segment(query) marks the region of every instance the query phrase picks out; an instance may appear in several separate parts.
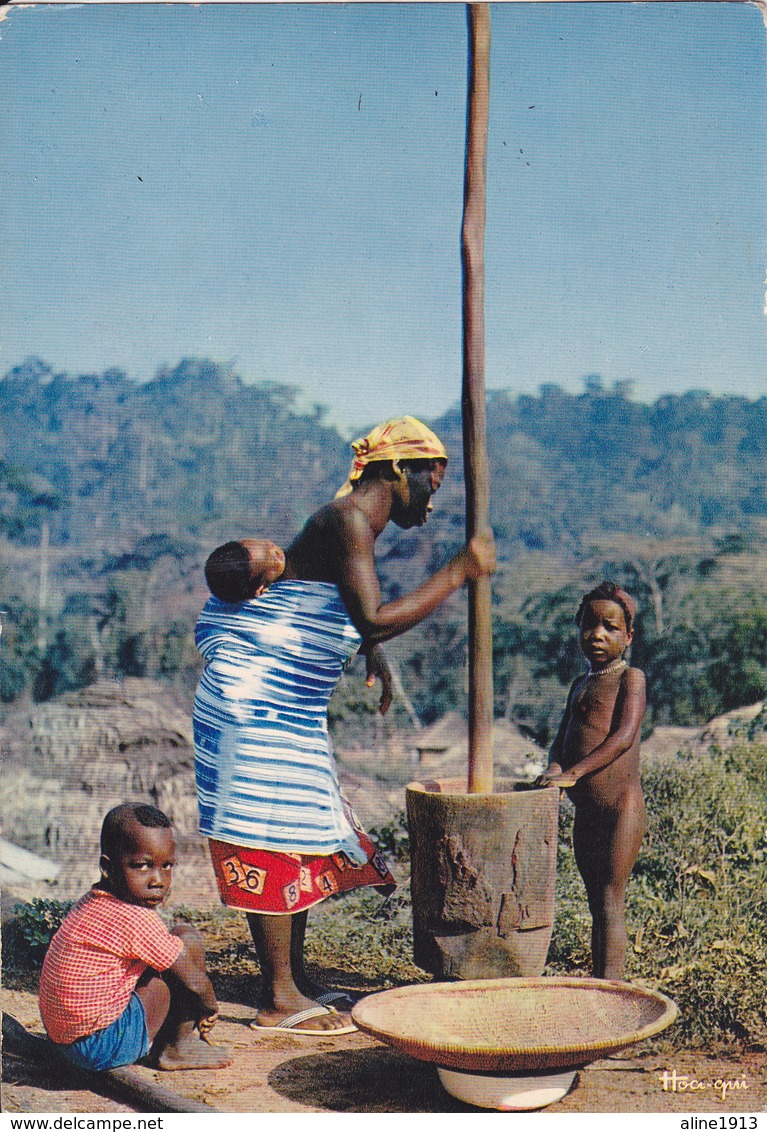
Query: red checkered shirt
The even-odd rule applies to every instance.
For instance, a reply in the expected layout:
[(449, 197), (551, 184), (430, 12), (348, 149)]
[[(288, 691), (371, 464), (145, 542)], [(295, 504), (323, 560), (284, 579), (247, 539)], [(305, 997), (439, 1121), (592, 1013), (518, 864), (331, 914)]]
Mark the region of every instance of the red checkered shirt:
[(170, 933), (154, 910), (125, 902), (103, 889), (93, 888), (75, 904), (52, 939), (43, 964), (39, 992), (40, 1013), (48, 1035), (55, 1043), (66, 1044), (107, 1027), (123, 1014), (139, 978), (148, 967), (160, 972), (171, 968), (183, 949), (183, 941)]

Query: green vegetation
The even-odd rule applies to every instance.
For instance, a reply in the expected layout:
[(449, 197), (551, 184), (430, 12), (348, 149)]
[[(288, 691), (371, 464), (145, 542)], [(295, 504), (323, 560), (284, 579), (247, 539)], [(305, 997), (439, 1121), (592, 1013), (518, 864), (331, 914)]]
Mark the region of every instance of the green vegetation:
[[(68, 375), (33, 357), (0, 380), (0, 420), (14, 464), (0, 463), (0, 536), (5, 609), (0, 699), (7, 704), (26, 696), (39, 702), (97, 680), (132, 675), (174, 681), (184, 693), (193, 688), (201, 665), (193, 643), (194, 620), (205, 595), (201, 565), (213, 545), (241, 533), (264, 534), (285, 545), (313, 510), (331, 497), (348, 470), (348, 443), (323, 418), (321, 406), (301, 407), (297, 388), (278, 382), (251, 383), (206, 359), (185, 359), (140, 385), (115, 368), (100, 374)], [(651, 700), (645, 723), (695, 724), (767, 694), (767, 600), (762, 592), (767, 539), (767, 484), (763, 472), (767, 432), (767, 401), (694, 392), (660, 398), (650, 406), (633, 402), (625, 382), (608, 389), (592, 376), (578, 396), (544, 384), (536, 397), (491, 391), (488, 400), (488, 445), (492, 476), (491, 505), (501, 567), (493, 581), (496, 713), (522, 724), (544, 745), (556, 727), (570, 680), (581, 670), (572, 619), (583, 589), (606, 575), (622, 583), (640, 600), (632, 659), (647, 672)], [(425, 724), (466, 703), (466, 611), (459, 595), (390, 648), (410, 703), (400, 695), (385, 722), (376, 717), (377, 696), (364, 690), (357, 670), (342, 682), (330, 711), (338, 746), (378, 743), (418, 718)], [(379, 541), (378, 560), (384, 596), (394, 598), (443, 563), (464, 539), (461, 416), (457, 407), (432, 424), (445, 441), (451, 460), (433, 521), (421, 532), (386, 531)]]
[[(194, 621), (205, 594), (201, 565), (213, 545), (241, 534), (264, 534), (285, 545), (312, 511), (331, 497), (348, 471), (348, 444), (315, 407), (301, 408), (296, 388), (275, 382), (252, 384), (208, 360), (187, 359), (140, 385), (115, 368), (98, 375), (68, 376), (33, 358), (0, 380), (0, 420), (12, 462), (0, 462), (0, 579), (4, 587), (0, 702), (41, 701), (100, 679), (134, 675), (166, 679), (188, 694), (201, 667), (193, 642)], [(713, 397), (699, 390), (641, 405), (622, 382), (609, 389), (590, 377), (579, 396), (545, 384), (535, 397), (492, 391), (487, 403), (492, 515), (501, 566), (493, 581), (496, 716), (512, 719), (546, 745), (559, 721), (570, 681), (582, 670), (573, 620), (582, 593), (605, 576), (623, 584), (639, 601), (631, 660), (646, 671), (650, 698), (644, 726), (703, 724), (715, 715), (767, 697), (767, 598), (763, 589), (767, 548), (767, 398)], [(682, 1015), (669, 1040), (694, 1048), (766, 1043), (764, 973), (767, 968), (767, 721), (762, 714), (721, 749), (652, 766), (643, 775), (651, 824), (627, 892), (630, 938), (626, 977), (656, 986), (676, 1000)], [(365, 689), (359, 661), (340, 683), (329, 714), (338, 747), (383, 744), (417, 717), (425, 724), (466, 703), (466, 611), (458, 595), (390, 648), (404, 690), (384, 721), (376, 713), (379, 689)], [(306, 947), (309, 962), (341, 982), (371, 990), (426, 977), (412, 964), (407, 880), (387, 901), (366, 890), (328, 901), (313, 913)], [(450, 467), (432, 521), (423, 532), (386, 531), (379, 541), (378, 563), (386, 600), (398, 596), (444, 562), (464, 540), (460, 409), (431, 422), (450, 452)], [(549, 957), (549, 973), (588, 972), (590, 920), (570, 845), (572, 814), (561, 810), (557, 919)], [(220, 994), (251, 1002), (257, 967), (243, 917), (230, 912), (187, 913), (205, 932)], [(7, 985), (33, 986), (45, 946), (70, 905), (39, 899), (18, 909), (6, 936), (3, 959)], [(385, 854), (405, 873), (409, 855), (403, 816), (374, 831)]]
[(161, 369), (153, 380), (139, 385), (117, 369), (77, 377), (56, 372), (37, 358), (12, 369), (0, 383), (0, 417), (8, 451), (13, 451), (12, 490), (0, 491), (0, 521), (8, 525), (8, 516), (17, 509), (19, 493), (24, 491), (24, 524), (14, 535), (23, 545), (37, 544), (42, 520), (49, 520), (51, 546), (80, 546), (111, 540), (114, 547), (153, 534), (186, 537), (211, 532), (214, 546), (231, 527), (266, 532), (281, 541), (340, 485), (349, 467), (344, 443), (336, 431), (322, 423), (322, 409), (299, 410), (297, 387), (271, 382), (248, 385), (227, 369), (206, 360), (184, 359), (173, 370)]
[[(707, 753), (652, 767), (643, 774), (650, 827), (627, 890), (627, 913), (630, 941), (625, 976), (658, 989), (676, 1001), (681, 1015), (669, 1039), (675, 1044), (707, 1049), (730, 1043), (763, 1047), (767, 1041), (767, 1004), (764, 993), (764, 974), (767, 963), (767, 821), (763, 804), (767, 793), (767, 719), (763, 718), (726, 751), (713, 746)], [(571, 813), (562, 808), (559, 863), (557, 919), (547, 968), (550, 973), (589, 972), (590, 916), (570, 845)]]
[(430, 978), (412, 962), (412, 931), (409, 886), (406, 882), (394, 895), (384, 900), (372, 890), (357, 890), (322, 907), (322, 915), (313, 920), (307, 933), (307, 959), (321, 972), (337, 972), (344, 982), (350, 980), (356, 988), (370, 992), (404, 984), (426, 981)]
[(648, 685), (648, 706), (644, 722), (645, 734), (657, 724), (698, 725), (735, 708), (756, 702), (767, 696), (767, 598), (748, 568), (758, 556), (747, 551), (730, 552), (726, 550), (703, 555), (700, 548), (653, 561), (653, 568), (664, 580), (655, 597), (638, 575), (638, 563), (618, 560), (575, 570), (576, 580), (556, 591), (533, 595), (511, 616), (500, 611), (494, 619), (494, 654), (496, 714), (504, 714), (529, 727), (544, 745), (550, 742), (559, 723), (570, 682), (583, 671), (574, 618), (582, 594), (606, 575), (624, 586), (639, 599), (630, 661), (645, 671)]
[(58, 929), (74, 902), (36, 898), (28, 904), (17, 904), (14, 909), (13, 930), (13, 941), (6, 941), (6, 949), (10, 951), (14, 959), (19, 959), (19, 953), (26, 959), (41, 963), (53, 935)]

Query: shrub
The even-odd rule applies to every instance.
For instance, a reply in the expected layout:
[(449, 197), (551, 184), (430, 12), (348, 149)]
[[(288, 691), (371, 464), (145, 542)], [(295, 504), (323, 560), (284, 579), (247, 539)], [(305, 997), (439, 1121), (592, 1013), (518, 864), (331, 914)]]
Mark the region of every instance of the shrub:
[(384, 899), (372, 889), (359, 889), (332, 899), (319, 907), (307, 933), (307, 959), (326, 970), (340, 969), (345, 974), (352, 974), (367, 987), (378, 990), (397, 985), (424, 981), (429, 977), (415, 965), (412, 958), (412, 923), (409, 884), (405, 884), (391, 896)]
[[(674, 763), (649, 768), (643, 777), (648, 811), (648, 831), (627, 890), (629, 946), (624, 977), (655, 987), (675, 1000), (681, 1013), (672, 1035), (676, 1045), (711, 1048), (735, 1041), (758, 1046), (767, 1040), (767, 1010), (763, 984), (767, 955), (767, 822), (764, 811), (767, 747), (763, 742), (738, 741), (725, 751), (716, 747), (693, 757), (679, 756)], [(563, 974), (576, 969), (590, 970), (590, 922), (583, 885), (574, 866), (567, 816), (560, 823), (556, 926), (549, 955), (549, 972)]]
[(382, 855), (387, 859), (398, 862), (410, 861), (410, 848), (409, 835), (406, 814), (400, 810), (391, 821), (379, 827), (371, 827), (369, 833)]
[(58, 929), (72, 906), (74, 901), (35, 898), (29, 904), (17, 904), (14, 908), (14, 925), (17, 939), (26, 952), (26, 957), (35, 960), (42, 960), (52, 937)]
[[(742, 729), (725, 751), (715, 746), (705, 753), (648, 768), (643, 776), (648, 812), (648, 831), (627, 889), (629, 943), (624, 978), (657, 988), (678, 1004), (681, 1016), (667, 1037), (677, 1047), (714, 1049), (733, 1044), (754, 1048), (767, 1043), (767, 1007), (764, 994), (764, 972), (767, 967), (767, 823), (764, 806), (767, 771), (767, 747), (764, 717)], [(327, 901), (313, 911), (307, 936), (307, 960), (331, 980), (335, 977), (371, 990), (429, 979), (412, 961), (412, 920), (408, 882), (386, 900), (372, 889), (360, 889)], [(556, 921), (546, 969), (550, 975), (590, 972), (590, 918), (583, 884), (575, 865), (571, 844), (573, 809), (567, 800), (560, 806)], [(206, 934), (211, 968), (230, 993), (246, 994), (257, 967), (243, 918), (222, 911), (216, 916), (188, 913)], [(70, 905), (57, 900), (37, 900), (18, 906), (12, 926), (19, 953), (38, 962)], [(383, 853), (396, 861), (398, 871), (406, 870), (408, 849), (404, 814), (374, 832)], [(6, 959), (12, 959), (14, 947), (9, 936)]]

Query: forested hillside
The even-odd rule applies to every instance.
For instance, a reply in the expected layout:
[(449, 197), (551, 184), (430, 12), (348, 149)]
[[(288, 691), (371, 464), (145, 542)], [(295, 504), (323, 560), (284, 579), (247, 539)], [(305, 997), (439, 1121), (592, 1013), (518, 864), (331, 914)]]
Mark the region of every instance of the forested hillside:
[(296, 388), (281, 384), (245, 385), (240, 378), (207, 361), (185, 360), (172, 371), (160, 370), (154, 380), (143, 384), (131, 383), (120, 370), (71, 378), (51, 371), (44, 363), (30, 362), (10, 372), (0, 384), (0, 408), (6, 458), (15, 470), (33, 474), (32, 487), (38, 501), (37, 516), (27, 510), (25, 530), (14, 536), (36, 540), (42, 518), (48, 517), (52, 542), (88, 545), (96, 538), (116, 547), (121, 539), (163, 534), (174, 536), (196, 535), (221, 524), (247, 523), (286, 538), (345, 475), (347, 461), (338, 432), (323, 425), (320, 407), (309, 417), (295, 411)]
[[(300, 408), (300, 390), (283, 383), (250, 384), (212, 361), (187, 359), (140, 385), (115, 368), (99, 375), (66, 375), (33, 358), (0, 380), (3, 460), (0, 470), (0, 530), (5, 631), (1, 691), (5, 703), (25, 694), (40, 700), (103, 676), (151, 675), (193, 686), (198, 663), (191, 639), (194, 617), (205, 594), (200, 568), (210, 548), (227, 538), (260, 533), (286, 543), (315, 508), (331, 497), (348, 472), (349, 443), (325, 421), (322, 407)], [(591, 377), (579, 396), (545, 384), (536, 395), (489, 394), (488, 417), (492, 518), (502, 565), (494, 581), (497, 712), (524, 724), (544, 742), (550, 734), (570, 679), (580, 668), (571, 622), (581, 587), (607, 574), (624, 583), (641, 601), (633, 658), (649, 672), (652, 721), (691, 723), (763, 696), (767, 690), (767, 600), (763, 592), (767, 545), (767, 397), (756, 401), (695, 391), (640, 405), (622, 384), (608, 389)], [(392, 648), (405, 690), (423, 722), (464, 701), (465, 604), (459, 596)], [(395, 595), (446, 559), (463, 538), (460, 408), (431, 423), (447, 444), (451, 466), (425, 532), (388, 532), (380, 541), (379, 563), (385, 592)], [(334, 709), (339, 728), (369, 719), (372, 703), (356, 682), (340, 694)]]

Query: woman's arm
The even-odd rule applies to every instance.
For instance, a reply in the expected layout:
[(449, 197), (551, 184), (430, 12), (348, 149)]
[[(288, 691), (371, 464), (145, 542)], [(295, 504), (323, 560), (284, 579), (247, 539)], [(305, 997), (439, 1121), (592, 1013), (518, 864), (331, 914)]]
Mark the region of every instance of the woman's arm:
[(381, 680), (381, 696), (379, 702), (379, 710), (382, 715), (386, 714), (392, 702), (393, 696), (393, 676), (385, 655), (381, 647), (377, 644), (364, 644), (360, 651), (366, 660), (366, 683), (367, 687), (373, 687), (377, 678)]
[(631, 667), (624, 675), (619, 693), (621, 697), (620, 712), (616, 728), (590, 753), (574, 765), (569, 772), (576, 780), (607, 766), (631, 748), (638, 736), (646, 706), (646, 686), (643, 671)]
[(475, 537), (445, 566), (412, 592), (387, 604), (382, 604), (380, 589), (375, 569), (374, 552), (374, 536), (367, 518), (359, 509), (350, 508), (338, 514), (338, 568), (339, 590), (352, 620), (366, 642), (375, 644), (402, 634), (420, 622), (451, 594), (467, 581), (493, 572), (496, 564), (493, 536)]

